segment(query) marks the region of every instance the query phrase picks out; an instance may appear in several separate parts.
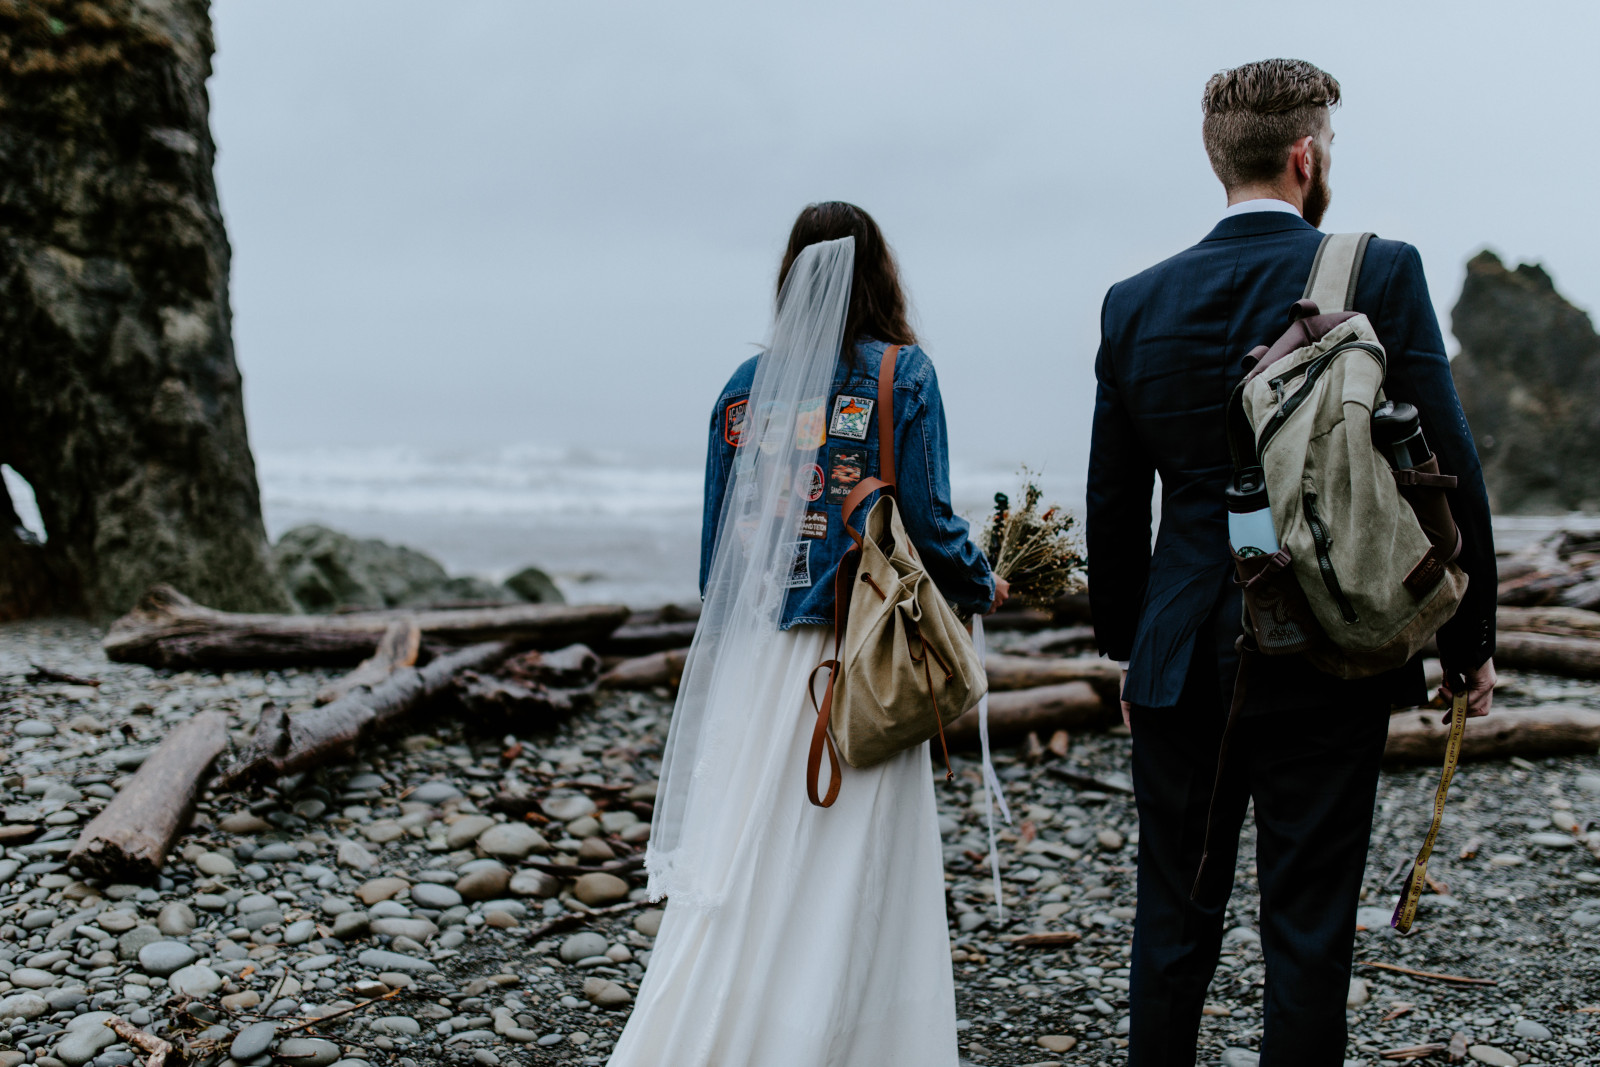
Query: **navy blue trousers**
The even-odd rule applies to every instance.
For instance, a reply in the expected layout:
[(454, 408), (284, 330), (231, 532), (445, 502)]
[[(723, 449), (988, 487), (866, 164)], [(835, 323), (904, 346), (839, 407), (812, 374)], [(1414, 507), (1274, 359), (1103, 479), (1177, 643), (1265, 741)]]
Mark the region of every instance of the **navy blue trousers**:
[(1263, 712), (1241, 716), (1231, 736), (1203, 884), (1195, 900), (1189, 899), (1200, 858), (1228, 705), (1212, 658), (1199, 654), (1178, 707), (1133, 710), (1133, 775), (1140, 826), (1136, 914), (1130, 982), (1129, 1067), (1193, 1067), (1206, 991), (1218, 963), (1227, 901), (1232, 889), (1240, 831), (1250, 799), (1255, 805), (1262, 944), (1266, 969), (1261, 1067), (1341, 1067), (1347, 1040), (1345, 1015), (1358, 900), (1368, 849), (1378, 773), (1388, 725), (1388, 706), (1370, 698), (1350, 700), (1348, 687), (1313, 673), (1304, 681), (1342, 699), (1339, 706), (1272, 710), (1273, 693), (1253, 690), (1251, 705)]

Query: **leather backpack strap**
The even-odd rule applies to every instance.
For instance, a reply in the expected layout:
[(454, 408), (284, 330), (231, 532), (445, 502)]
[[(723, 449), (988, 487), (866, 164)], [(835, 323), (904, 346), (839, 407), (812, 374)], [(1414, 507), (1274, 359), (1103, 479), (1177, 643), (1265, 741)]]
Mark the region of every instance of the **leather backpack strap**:
[(866, 497), (879, 490), (893, 491), (896, 484), (894, 437), (893, 388), (898, 354), (902, 346), (893, 345), (886, 348), (880, 366), (877, 403), (879, 427), (879, 477), (866, 477), (854, 487), (841, 505), (841, 523), (859, 548), (863, 537), (849, 522)]
[(881, 361), (878, 384), (879, 458), (880, 478), (889, 488), (896, 485), (894, 446), (895, 421), (894, 417), (893, 390), (898, 353), (902, 346), (897, 344), (886, 348)]
[(1352, 310), (1356, 288), (1367, 246), (1374, 235), (1369, 233), (1331, 234), (1324, 236), (1315, 257), (1302, 299), (1312, 301), (1321, 314)]
[[(807, 760), (806, 780), (808, 800), (815, 806), (828, 807), (835, 802), (841, 786), (841, 766), (830, 730), (835, 681), (842, 664), (842, 643), (859, 556), (853, 557), (848, 550), (841, 560), (835, 578), (834, 657), (817, 665), (808, 679), (808, 693), (817, 714)], [(850, 525), (850, 520), (867, 496), (878, 490), (893, 491), (895, 482), (893, 388), (897, 358), (902, 345), (890, 345), (885, 351), (880, 366), (878, 389), (880, 477), (863, 479), (847, 496), (841, 508), (841, 522), (859, 549), (863, 536)], [(814, 684), (816, 673), (825, 667), (829, 669), (829, 679), (820, 705), (816, 698)], [(831, 774), (827, 794), (819, 794), (819, 780), (823, 754), (828, 756)]]
[[(859, 558), (848, 551), (841, 560), (835, 578), (835, 600), (834, 651), (833, 658), (819, 663), (808, 678), (808, 694), (817, 713), (807, 759), (806, 782), (808, 799), (813, 805), (826, 808), (834, 803), (841, 787), (841, 769), (836, 747), (830, 733), (831, 718), (835, 683), (840, 668), (844, 623), (854, 582), (854, 575)], [(830, 765), (830, 781), (826, 796), (819, 796), (818, 788), (822, 757), (825, 751)], [(825, 667), (829, 669), (829, 678), (821, 703), (817, 702), (814, 685), (816, 673)]]

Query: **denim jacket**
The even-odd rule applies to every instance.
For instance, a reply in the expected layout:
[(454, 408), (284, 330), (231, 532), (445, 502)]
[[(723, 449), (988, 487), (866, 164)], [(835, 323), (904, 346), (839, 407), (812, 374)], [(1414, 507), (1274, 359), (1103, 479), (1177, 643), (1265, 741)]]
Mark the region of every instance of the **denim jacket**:
[[(953, 607), (970, 612), (987, 610), (996, 590), (986, 560), (968, 536), (969, 524), (954, 513), (951, 501), (945, 415), (933, 364), (917, 345), (903, 346), (896, 360), (894, 391), (897, 494), (902, 520), (932, 579)], [(851, 405), (851, 397), (876, 404), (878, 372), (886, 345), (868, 340), (857, 345), (854, 374), (849, 374), (842, 359), (827, 400), (828, 436), (817, 457), (826, 482), (823, 495), (810, 509), (826, 515), (826, 535), (813, 539), (809, 549), (809, 585), (788, 591), (780, 626), (786, 630), (797, 624), (832, 624), (834, 620), (834, 576), (851, 541), (841, 522), (841, 500), (862, 477), (878, 475), (878, 418), (868, 404)], [(700, 584), (703, 598), (719, 531), (723, 500), (736, 451), (727, 427), (751, 392), (758, 355), (741, 364), (724, 387), (711, 414), (705, 488)], [(879, 493), (868, 496), (853, 517), (858, 530)], [(834, 415), (836, 408), (856, 408), (856, 421)]]

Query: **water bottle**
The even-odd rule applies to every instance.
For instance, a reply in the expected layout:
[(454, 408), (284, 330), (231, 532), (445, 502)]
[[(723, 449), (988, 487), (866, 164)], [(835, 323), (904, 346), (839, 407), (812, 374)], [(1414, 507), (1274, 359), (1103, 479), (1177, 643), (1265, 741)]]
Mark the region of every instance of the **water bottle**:
[(1381, 451), (1396, 470), (1420, 469), (1433, 455), (1421, 431), (1419, 413), (1412, 404), (1387, 401), (1372, 412), (1372, 439), (1375, 447)]
[(1231, 483), (1225, 490), (1228, 518), (1229, 539), (1235, 553), (1242, 558), (1275, 554), (1280, 550), (1275, 533), (1262, 467), (1254, 467), (1237, 471)]

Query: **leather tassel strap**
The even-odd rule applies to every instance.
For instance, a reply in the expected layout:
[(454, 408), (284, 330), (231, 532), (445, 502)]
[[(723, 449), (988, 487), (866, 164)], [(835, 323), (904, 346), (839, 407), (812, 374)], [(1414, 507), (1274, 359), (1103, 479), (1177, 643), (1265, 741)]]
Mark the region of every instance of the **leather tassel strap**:
[(1461, 752), (1468, 708), (1468, 695), (1464, 679), (1453, 682), (1454, 693), (1448, 718), (1450, 727), (1440, 781), (1437, 787), (1430, 827), (1413, 865), (1411, 873), (1391, 920), (1391, 926), (1403, 935), (1409, 933), (1414, 922), (1421, 895), (1426, 885), (1426, 871), (1441, 825), (1449, 789)]

